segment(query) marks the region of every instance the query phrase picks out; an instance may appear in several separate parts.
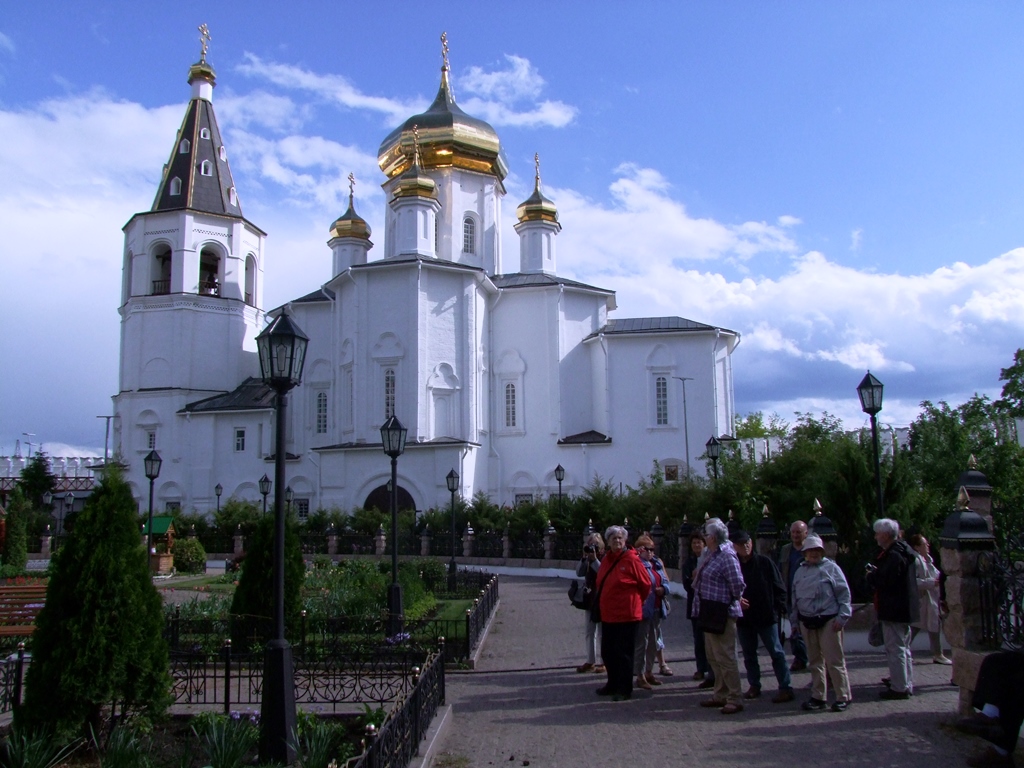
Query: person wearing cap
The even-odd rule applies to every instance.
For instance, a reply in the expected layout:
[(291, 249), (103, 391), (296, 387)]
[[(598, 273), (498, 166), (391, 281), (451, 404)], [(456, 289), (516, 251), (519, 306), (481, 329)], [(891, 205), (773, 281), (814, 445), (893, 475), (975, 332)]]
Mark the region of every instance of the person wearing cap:
[(811, 698), (801, 705), (807, 712), (827, 709), (827, 684), (830, 679), (836, 696), (831, 711), (840, 712), (847, 710), (852, 697), (843, 646), (843, 629), (852, 615), (851, 593), (846, 578), (837, 564), (824, 556), (824, 546), (820, 537), (810, 534), (803, 542), (804, 561), (798, 567), (793, 579), (791, 621), (795, 626), (798, 622), (807, 645), (812, 683)]
[(737, 620), (737, 632), (742, 650), (749, 689), (744, 694), (744, 699), (757, 699), (761, 693), (761, 672), (758, 659), (758, 644), (762, 643), (770, 655), (779, 690), (771, 702), (782, 703), (793, 701), (794, 697), (786, 656), (781, 644), (778, 631), (778, 618), (786, 612), (787, 594), (778, 568), (772, 559), (753, 551), (753, 542), (748, 532), (738, 529), (730, 537), (739, 559), (745, 587), (740, 603), (744, 615)]

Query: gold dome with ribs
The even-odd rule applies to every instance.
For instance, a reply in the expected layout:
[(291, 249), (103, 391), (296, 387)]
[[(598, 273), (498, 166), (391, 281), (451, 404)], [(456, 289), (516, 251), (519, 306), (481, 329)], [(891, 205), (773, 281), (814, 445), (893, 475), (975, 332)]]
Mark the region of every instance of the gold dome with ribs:
[(539, 168), (539, 155), (535, 153), (535, 188), (532, 195), (518, 206), (516, 213), (518, 221), (522, 222), (529, 221), (546, 221), (554, 223), (558, 223), (558, 216), (557, 209), (554, 203), (543, 195), (541, 191), (541, 182)]
[(343, 215), (333, 222), (330, 229), (331, 238), (354, 237), (368, 240), (371, 234), (371, 230), (367, 222), (354, 211), (354, 191), (355, 177), (351, 172), (348, 176), (350, 191), (348, 208)]

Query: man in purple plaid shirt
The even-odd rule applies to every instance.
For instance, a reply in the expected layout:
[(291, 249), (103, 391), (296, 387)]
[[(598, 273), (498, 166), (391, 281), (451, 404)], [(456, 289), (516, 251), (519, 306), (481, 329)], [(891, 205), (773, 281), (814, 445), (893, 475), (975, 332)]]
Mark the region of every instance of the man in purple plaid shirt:
[(715, 679), (714, 696), (701, 702), (701, 706), (721, 708), (722, 714), (734, 714), (743, 710), (741, 685), (736, 654), (736, 619), (743, 616), (739, 601), (745, 586), (737, 554), (728, 539), (728, 528), (719, 518), (712, 518), (705, 523), (704, 530), (708, 553), (693, 577), (694, 590), (693, 617), (700, 617), (701, 601), (718, 603), (727, 605), (727, 618), (723, 633), (704, 631), (708, 658)]

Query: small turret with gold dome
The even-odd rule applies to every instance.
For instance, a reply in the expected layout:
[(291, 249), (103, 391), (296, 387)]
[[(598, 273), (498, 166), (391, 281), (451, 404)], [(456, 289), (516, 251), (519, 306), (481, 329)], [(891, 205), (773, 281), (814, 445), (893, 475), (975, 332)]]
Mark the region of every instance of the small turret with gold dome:
[(409, 118), (384, 139), (378, 152), (378, 165), (390, 180), (408, 169), (412, 155), (413, 127), (419, 129), (420, 161), (424, 169), (453, 167), (490, 174), (501, 181), (507, 176), (508, 166), (496, 131), (486, 122), (468, 115), (456, 103), (450, 85), (447, 37), (446, 33), (441, 35), (443, 63), (440, 86), (435, 100), (425, 112)]
[(539, 154), (535, 154), (535, 187), (532, 195), (519, 205), (516, 212), (518, 222), (535, 221), (544, 221), (558, 223), (558, 216), (557, 209), (554, 203), (543, 195), (541, 191), (541, 180), (539, 166)]
[(371, 230), (367, 222), (354, 211), (354, 193), (355, 179), (354, 174), (349, 173), (348, 177), (350, 189), (349, 202), (348, 208), (343, 215), (333, 222), (330, 229), (331, 238), (355, 237), (368, 240), (371, 234)]
[(198, 28), (200, 33), (201, 49), (200, 60), (190, 67), (188, 82), (193, 88), (192, 99), (200, 98), (210, 101), (212, 96), (212, 90), (216, 83), (216, 75), (214, 69), (206, 60), (211, 36), (207, 25), (203, 23)]
[(395, 198), (406, 197), (415, 197), (436, 198), (436, 184), (433, 179), (423, 173), (420, 162), (420, 151), (418, 126), (414, 124), (412, 128), (413, 142), (413, 153), (412, 162), (405, 171), (400, 175), (394, 188), (394, 194)]

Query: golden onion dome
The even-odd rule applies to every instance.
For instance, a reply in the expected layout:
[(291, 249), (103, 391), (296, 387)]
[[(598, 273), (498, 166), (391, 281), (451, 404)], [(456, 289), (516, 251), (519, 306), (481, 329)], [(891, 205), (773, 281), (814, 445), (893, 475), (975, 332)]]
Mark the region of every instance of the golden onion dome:
[(424, 169), (454, 167), (495, 175), (501, 182), (508, 173), (507, 162), (496, 131), (486, 122), (466, 114), (455, 102), (449, 80), (449, 69), (446, 58), (442, 71), (440, 87), (435, 100), (425, 112), (409, 118), (384, 139), (378, 152), (378, 166), (390, 179), (404, 172), (409, 166), (413, 126), (419, 126), (421, 161)]
[(522, 222), (531, 221), (546, 221), (554, 223), (558, 222), (557, 208), (553, 202), (542, 194), (539, 166), (539, 156), (535, 153), (535, 188), (531, 196), (521, 203), (518, 207), (516, 213), (518, 221)]
[(371, 230), (367, 222), (354, 211), (354, 195), (355, 177), (351, 172), (348, 176), (350, 191), (348, 208), (343, 215), (333, 222), (330, 229), (331, 238), (354, 237), (368, 240), (371, 234)]
[(394, 190), (394, 198), (411, 197), (436, 198), (436, 182), (422, 172), (420, 161), (419, 133), (417, 125), (412, 125), (413, 153), (412, 162), (398, 178)]

